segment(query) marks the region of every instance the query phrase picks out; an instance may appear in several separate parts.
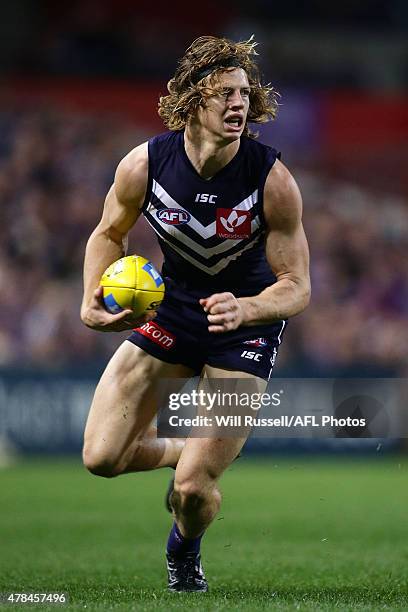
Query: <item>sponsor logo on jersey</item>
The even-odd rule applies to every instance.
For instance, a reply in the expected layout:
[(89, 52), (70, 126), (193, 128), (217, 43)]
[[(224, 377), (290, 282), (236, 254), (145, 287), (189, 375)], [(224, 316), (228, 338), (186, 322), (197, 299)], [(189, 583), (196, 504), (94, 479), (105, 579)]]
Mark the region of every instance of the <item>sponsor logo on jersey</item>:
[(252, 340), (244, 341), (244, 344), (250, 345), (258, 347), (267, 346), (268, 343), (266, 339), (262, 337)]
[(238, 239), (249, 238), (251, 234), (251, 215), (250, 211), (244, 211), (219, 208), (217, 209), (216, 224), (216, 228), (217, 236), (229, 239)]
[(138, 332), (163, 348), (163, 349), (168, 350), (172, 348), (176, 341), (176, 337), (172, 334), (159, 325), (153, 321), (150, 321), (135, 329)]
[(158, 272), (150, 262), (148, 262), (143, 266), (143, 270), (145, 270), (151, 277), (155, 283), (157, 288), (158, 287), (162, 284), (163, 284), (163, 280), (161, 276)]
[(205, 193), (197, 193), (196, 195), (195, 202), (206, 203), (208, 203), (213, 204), (218, 196), (216, 195), (209, 194)]
[(156, 215), (158, 219), (166, 224), (171, 225), (179, 225), (184, 224), (190, 222), (191, 216), (187, 211), (174, 208), (166, 208), (168, 209), (163, 209), (156, 212)]

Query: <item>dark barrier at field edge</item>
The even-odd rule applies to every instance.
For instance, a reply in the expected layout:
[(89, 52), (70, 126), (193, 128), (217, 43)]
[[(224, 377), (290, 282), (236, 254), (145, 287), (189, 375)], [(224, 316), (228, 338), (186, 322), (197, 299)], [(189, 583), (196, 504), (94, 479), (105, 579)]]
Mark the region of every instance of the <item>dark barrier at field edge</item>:
[(11, 447), (19, 452), (49, 454), (59, 454), (80, 453), (83, 433), (87, 415), (97, 381), (94, 377), (84, 378), (80, 372), (71, 376), (61, 376), (40, 372), (0, 372), (0, 454), (2, 444), (6, 449)]
[[(241, 406), (241, 415), (246, 413), (257, 418), (308, 417), (314, 416), (318, 421), (325, 413), (330, 398), (335, 418), (368, 419), (365, 427), (341, 425), (332, 428), (328, 437), (328, 428), (313, 426), (311, 422), (299, 423), (290, 430), (285, 420), (273, 426), (273, 437), (268, 426), (255, 427), (245, 449), (247, 453), (294, 452), (370, 452), (398, 449), (401, 438), (407, 438), (408, 426), (403, 406), (403, 398), (407, 396), (407, 382), (400, 379), (337, 380), (321, 379), (275, 379), (266, 392), (280, 399), (279, 404), (261, 408), (257, 414), (250, 406)], [(0, 455), (10, 448), (22, 453), (53, 454), (75, 453), (80, 456), (84, 426), (99, 373), (86, 376), (80, 372), (62, 376), (35, 373), (0, 371)], [(186, 393), (197, 388), (198, 379), (178, 381), (164, 381), (158, 388), (161, 409), (158, 423), (160, 435), (186, 435), (186, 429), (169, 427), (168, 418), (175, 415), (191, 418), (196, 414), (187, 406), (171, 411), (164, 393), (180, 391), (182, 385)], [(248, 387), (248, 381), (235, 381), (235, 388), (244, 393), (259, 391)], [(224, 379), (222, 391), (231, 391), (231, 381), (227, 387)], [(206, 392), (217, 391), (213, 384)], [(241, 432), (232, 430), (228, 435), (236, 435)]]

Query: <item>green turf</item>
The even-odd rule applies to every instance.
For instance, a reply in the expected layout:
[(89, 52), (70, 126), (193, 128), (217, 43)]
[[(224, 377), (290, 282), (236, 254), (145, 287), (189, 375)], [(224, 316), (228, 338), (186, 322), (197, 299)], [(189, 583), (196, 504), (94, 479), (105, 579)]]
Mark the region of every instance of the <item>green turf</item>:
[[(399, 457), (373, 461), (284, 460), (275, 458), (256, 464), (244, 458), (232, 466), (221, 481), (224, 498), (222, 511), (203, 541), (203, 557), (211, 592), (205, 595), (166, 594), (163, 550), (171, 522), (163, 507), (162, 497), (171, 470), (125, 476), (110, 481), (86, 474), (79, 463), (68, 461), (22, 463), (0, 470), (0, 591), (69, 592), (70, 604), (63, 607), (38, 605), (41, 610), (247, 610), (408, 610), (408, 460)], [(8, 607), (12, 609), (28, 609), (28, 605)]]

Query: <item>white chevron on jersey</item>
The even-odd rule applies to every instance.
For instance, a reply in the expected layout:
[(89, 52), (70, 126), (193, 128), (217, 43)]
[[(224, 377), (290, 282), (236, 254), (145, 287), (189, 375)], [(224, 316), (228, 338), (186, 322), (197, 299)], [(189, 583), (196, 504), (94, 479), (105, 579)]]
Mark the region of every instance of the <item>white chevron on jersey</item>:
[[(172, 198), (163, 188), (158, 182), (153, 179), (152, 191), (161, 202), (168, 208), (176, 208), (184, 211), (185, 209)], [(216, 220), (206, 226), (203, 225), (188, 211), (191, 218), (188, 225), (205, 239), (214, 236), (216, 233)], [(258, 202), (258, 188), (251, 195), (235, 206), (232, 210), (243, 210), (248, 211)], [(153, 206), (150, 202), (145, 212), (151, 212)], [(258, 222), (259, 225), (259, 220), (257, 216)]]
[[(213, 247), (209, 247), (207, 248), (200, 245), (189, 237), (174, 225), (169, 225), (160, 220), (157, 216), (152, 216), (149, 210), (149, 215), (145, 216), (146, 220), (150, 223), (149, 218), (150, 214), (156, 222), (160, 225), (162, 230), (170, 236), (172, 236), (176, 239), (184, 244), (188, 247), (202, 256), (208, 258), (214, 255), (230, 250), (242, 241), (242, 239), (237, 239), (233, 240), (229, 239), (225, 239), (219, 244)], [(251, 233), (254, 233), (260, 226), (259, 215), (251, 221)], [(156, 228), (151, 224), (153, 228), (156, 232)], [(166, 236), (162, 236), (164, 240)]]
[[(214, 275), (219, 273), (223, 269), (232, 261), (236, 259), (245, 251), (253, 247), (257, 243), (261, 236), (260, 233), (243, 248), (236, 252), (219, 260), (217, 263), (210, 267), (203, 264), (182, 250), (182, 249), (166, 239), (166, 237), (161, 235), (153, 225), (152, 226), (147, 216), (146, 219), (153, 228), (160, 236), (164, 241), (168, 243), (170, 247), (178, 253), (185, 259), (198, 268), (210, 275)], [(196, 243), (193, 244), (197, 247)]]

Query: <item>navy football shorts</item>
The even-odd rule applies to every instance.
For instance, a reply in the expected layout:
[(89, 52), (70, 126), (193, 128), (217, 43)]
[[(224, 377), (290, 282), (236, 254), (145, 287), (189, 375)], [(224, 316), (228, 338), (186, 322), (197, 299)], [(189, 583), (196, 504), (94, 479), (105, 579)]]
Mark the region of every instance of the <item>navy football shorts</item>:
[(166, 294), (155, 318), (135, 329), (128, 340), (141, 348), (151, 355), (165, 362), (186, 365), (199, 374), (206, 364), (226, 370), (250, 373), (266, 380), (270, 379), (286, 322), (282, 321), (274, 324), (245, 327), (219, 334), (209, 333), (207, 316), (199, 302), (199, 297), (207, 297), (216, 291), (201, 292), (200, 296), (176, 286), (172, 280), (166, 278)]

